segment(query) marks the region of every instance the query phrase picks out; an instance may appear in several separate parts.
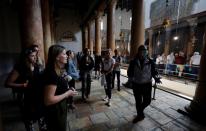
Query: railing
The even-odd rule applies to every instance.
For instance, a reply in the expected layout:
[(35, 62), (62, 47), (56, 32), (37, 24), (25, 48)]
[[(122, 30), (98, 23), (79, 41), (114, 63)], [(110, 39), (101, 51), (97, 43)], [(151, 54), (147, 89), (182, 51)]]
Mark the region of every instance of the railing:
[[(163, 91), (176, 96), (187, 100), (189, 101), (193, 101), (192, 100), (186, 97), (172, 92), (165, 89), (159, 88), (156, 83), (156, 82), (152, 85), (153, 89), (153, 93), (152, 98), (153, 100), (157, 100), (155, 98), (156, 93), (156, 89), (162, 90)], [(128, 77), (122, 74), (120, 75), (127, 78), (128, 78)]]
[(172, 64), (159, 64), (155, 67), (157, 67), (157, 69), (161, 75), (165, 75), (170, 78), (173, 77), (183, 78), (185, 80), (185, 84), (187, 84), (187, 80), (198, 81), (197, 79), (198, 77), (199, 70), (199, 66), (184, 65)]

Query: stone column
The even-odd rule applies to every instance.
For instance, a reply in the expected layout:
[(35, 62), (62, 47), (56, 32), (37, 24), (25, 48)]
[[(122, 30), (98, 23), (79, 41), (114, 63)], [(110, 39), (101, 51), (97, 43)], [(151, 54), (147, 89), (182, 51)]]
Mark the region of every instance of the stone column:
[(40, 0), (21, 0), (21, 4), (20, 2), (21, 8), (21, 13), (20, 11), (21, 19), (21, 32), (22, 48), (27, 47), (34, 44), (38, 44), (40, 49), (40, 56), (44, 61), (44, 53), (43, 36), (42, 21), (41, 8), (41, 4)]
[(115, 0), (111, 0), (109, 4), (108, 5), (107, 23), (107, 48), (110, 48), (112, 51), (113, 52), (115, 48), (115, 13), (116, 5), (117, 1)]
[(55, 27), (54, 16), (53, 12), (54, 8), (54, 5), (50, 6), (50, 23), (51, 37), (51, 44), (54, 45), (55, 43)]
[(99, 13), (98, 13), (95, 19), (95, 50), (96, 54), (101, 55), (101, 28), (100, 30), (101, 26), (100, 28), (101, 21), (101, 17)]
[(88, 28), (88, 49), (91, 51), (93, 51), (93, 44), (91, 36), (91, 29), (92, 31), (91, 26), (92, 25), (89, 21)]
[(88, 35), (89, 37), (88, 32), (88, 27), (85, 27), (85, 48), (89, 48), (88, 43)]
[(196, 40), (195, 33), (195, 28), (197, 24), (197, 19), (195, 18), (190, 18), (192, 19), (188, 19), (187, 22), (188, 22), (190, 27), (189, 38), (187, 45), (187, 48), (186, 53), (187, 51), (186, 55), (189, 60), (189, 57), (193, 54), (194, 50), (194, 46), (196, 45), (194, 45), (196, 41), (194, 40)]
[(152, 40), (153, 34), (153, 30), (151, 29), (152, 30), (148, 30), (149, 38), (149, 48), (148, 53), (149, 51), (149, 56), (152, 57), (152, 52), (153, 54), (152, 49), (153, 51)]
[(82, 52), (86, 47), (86, 37), (85, 28), (82, 28)]
[[(195, 118), (201, 122), (201, 121), (203, 122), (204, 121), (205, 123), (206, 115), (206, 67), (205, 69), (206, 65), (206, 44), (205, 44), (204, 45), (203, 50), (201, 54), (202, 57), (201, 58), (199, 74), (198, 78), (199, 82), (198, 82), (196, 90), (195, 95), (192, 102), (190, 103), (189, 107), (186, 107), (186, 109), (190, 115), (194, 118)], [(206, 43), (206, 41), (204, 42), (204, 43)]]
[(134, 57), (137, 53), (138, 48), (139, 46), (144, 44), (144, 36), (145, 32), (144, 25), (144, 0), (133, 0), (132, 18), (131, 33), (131, 39), (130, 54), (130, 58), (134, 58)]
[(170, 52), (170, 40), (169, 42), (171, 33), (171, 28), (169, 27), (168, 26), (165, 30), (165, 42), (164, 53), (166, 57), (168, 57), (166, 56), (170, 54), (169, 50)]
[(44, 42), (44, 46), (45, 60), (47, 60), (48, 54), (48, 50), (51, 45), (51, 32), (50, 17), (50, 11), (49, 4), (49, 0), (42, 0), (42, 16), (43, 30)]

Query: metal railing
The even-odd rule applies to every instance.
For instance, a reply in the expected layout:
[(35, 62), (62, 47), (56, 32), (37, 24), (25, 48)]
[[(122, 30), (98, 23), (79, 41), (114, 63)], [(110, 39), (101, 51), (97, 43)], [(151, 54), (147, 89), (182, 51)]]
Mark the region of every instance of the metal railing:
[[(161, 88), (157, 86), (156, 82), (152, 85), (153, 89), (153, 93), (152, 98), (154, 100), (156, 100), (155, 96), (156, 94), (156, 89), (158, 89), (168, 93), (176, 96), (187, 100), (189, 101), (193, 101), (193, 100), (181, 95), (174, 93), (171, 91), (164, 89)], [(120, 75), (127, 78), (128, 78), (128, 77), (122, 74)]]
[[(186, 65), (172, 64), (157, 64), (156, 67), (158, 70), (160, 74), (162, 74), (170, 76), (176, 76), (192, 80), (197, 80), (198, 75), (199, 71), (199, 66)], [(181, 73), (181, 76), (179, 76), (179, 73)]]

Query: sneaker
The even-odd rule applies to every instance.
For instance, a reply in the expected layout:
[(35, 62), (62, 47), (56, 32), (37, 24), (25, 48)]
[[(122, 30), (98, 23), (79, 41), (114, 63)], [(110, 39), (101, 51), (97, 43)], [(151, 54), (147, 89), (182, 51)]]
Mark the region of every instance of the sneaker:
[(138, 123), (136, 122), (141, 121), (146, 117), (143, 115), (139, 116), (137, 116), (133, 119), (132, 123)]
[(109, 108), (111, 106), (111, 102), (108, 102), (104, 104), (107, 105)]
[(110, 99), (109, 98), (108, 101), (105, 105), (107, 105), (109, 108), (111, 105)]
[(105, 101), (108, 101), (108, 97), (106, 95), (106, 97), (101, 100)]

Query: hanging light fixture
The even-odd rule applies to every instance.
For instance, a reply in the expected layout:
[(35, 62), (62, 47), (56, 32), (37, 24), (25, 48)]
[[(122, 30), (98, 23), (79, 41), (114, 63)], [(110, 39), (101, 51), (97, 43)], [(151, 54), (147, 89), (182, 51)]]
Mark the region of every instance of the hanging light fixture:
[(179, 21), (179, 14), (180, 4), (180, 0), (178, 2), (177, 15), (176, 27), (175, 36), (174, 35), (173, 40), (175, 40), (175, 41), (179, 39), (179, 36), (177, 34), (177, 28)]
[(168, 8), (169, 2), (170, 1), (166, 0), (166, 15), (163, 21), (162, 26), (165, 28), (169, 27), (171, 24), (171, 22), (169, 18), (170, 17), (168, 12)]

